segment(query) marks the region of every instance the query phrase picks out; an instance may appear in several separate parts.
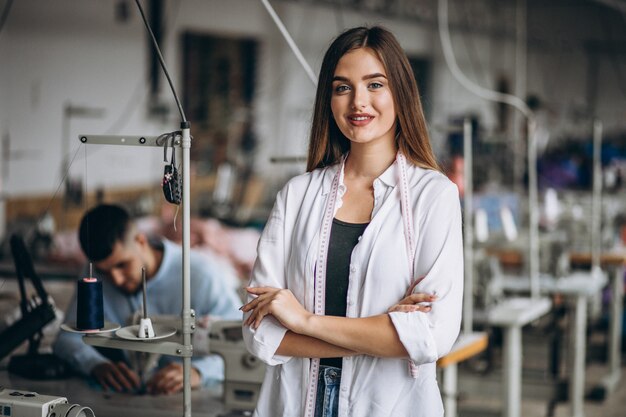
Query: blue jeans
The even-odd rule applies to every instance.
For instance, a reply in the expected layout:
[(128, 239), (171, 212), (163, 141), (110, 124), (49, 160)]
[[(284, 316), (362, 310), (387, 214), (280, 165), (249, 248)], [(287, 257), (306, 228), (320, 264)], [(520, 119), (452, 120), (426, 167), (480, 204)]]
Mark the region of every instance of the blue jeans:
[(317, 388), (315, 411), (315, 417), (336, 417), (338, 414), (338, 409), (339, 393), (341, 378), (341, 369), (339, 368), (327, 366), (320, 366)]

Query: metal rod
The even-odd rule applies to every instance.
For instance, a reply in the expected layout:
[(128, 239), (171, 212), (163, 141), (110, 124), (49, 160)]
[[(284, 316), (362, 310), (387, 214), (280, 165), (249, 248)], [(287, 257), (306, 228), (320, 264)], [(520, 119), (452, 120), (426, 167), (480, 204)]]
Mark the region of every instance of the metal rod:
[[(522, 98), (527, 97), (527, 43), (527, 5), (526, 0), (517, 0), (515, 13), (516, 21), (515, 65), (515, 96)], [(523, 141), (521, 133), (523, 125), (525, 122), (518, 111), (513, 114), (512, 132), (509, 128), (508, 132), (511, 134), (515, 141), (513, 145), (514, 152), (513, 157), (513, 167), (514, 191), (521, 195), (523, 191), (524, 157), (525, 154)]]
[[(163, 143), (159, 144), (158, 145), (157, 140), (160, 136), (148, 136), (126, 135), (102, 135), (80, 134), (79, 139), (82, 143), (87, 144), (132, 146), (163, 147)], [(176, 146), (180, 146), (180, 141), (175, 139), (174, 144)]]
[(178, 96), (175, 89), (172, 81), (166, 66), (157, 41), (151, 28), (147, 20), (143, 9), (139, 0), (134, 0), (140, 12), (142, 19), (147, 30), (148, 31), (160, 64), (163, 71), (166, 77), (171, 90), (176, 102), (176, 104), (183, 122), (187, 122), (187, 120)]
[(602, 188), (602, 164), (601, 160), (602, 152), (602, 137), (603, 125), (600, 120), (594, 120), (593, 129), (593, 181), (591, 221), (591, 229), (590, 233), (591, 241), (591, 249), (592, 257), (591, 272), (594, 273), (600, 269), (601, 241), (601, 224), (602, 212), (601, 208)]
[(142, 267), (142, 280), (143, 300), (143, 318), (146, 319), (147, 317), (147, 298), (146, 277), (146, 272), (145, 267)]
[[(190, 185), (190, 154), (191, 142), (190, 129), (187, 123), (183, 123), (181, 127), (182, 129), (182, 165), (183, 185), (182, 220), (183, 224), (182, 233), (183, 273), (183, 309), (181, 313), (183, 325), (183, 345), (187, 348), (192, 349), (191, 337), (192, 329), (191, 319), (190, 284)], [(183, 360), (183, 375), (184, 379), (183, 387), (184, 417), (191, 417), (191, 358), (186, 356)]]
[(268, 0), (261, 0), (262, 3), (278, 28), (294, 54), (306, 73), (309, 78), (314, 85), (317, 86), (317, 78), (314, 72), (302, 54), (300, 50), (287, 30), (280, 18), (275, 11), (271, 5)]
[(531, 297), (536, 299), (540, 296), (539, 267), (539, 244), (538, 240), (539, 236), (538, 195), (537, 170), (536, 157), (536, 146), (535, 123), (533, 118), (529, 118), (527, 125), (528, 159), (529, 193), (528, 199), (529, 221), (529, 268)]
[(470, 118), (465, 118), (463, 125), (464, 142), (463, 143), (464, 165), (464, 229), (465, 233), (464, 258), (464, 288), (463, 317), (463, 333), (470, 333), (473, 328), (473, 244), (474, 237), (473, 222), (473, 182), (472, 169), (473, 165), (472, 154), (472, 124)]
[(127, 340), (114, 337), (110, 335), (96, 334), (92, 335), (85, 335), (82, 340), (89, 345), (109, 348), (129, 350), (140, 352), (155, 353), (178, 357), (193, 356), (193, 351), (188, 347), (186, 347), (175, 341), (158, 341), (160, 340), (146, 342), (144, 339), (140, 340)]

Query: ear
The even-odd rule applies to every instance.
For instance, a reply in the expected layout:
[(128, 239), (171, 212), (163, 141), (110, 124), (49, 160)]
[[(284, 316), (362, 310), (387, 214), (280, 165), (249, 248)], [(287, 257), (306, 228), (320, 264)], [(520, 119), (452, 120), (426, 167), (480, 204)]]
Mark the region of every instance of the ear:
[(148, 240), (147, 236), (143, 233), (137, 232), (134, 238), (134, 239), (137, 244), (142, 248), (148, 245)]

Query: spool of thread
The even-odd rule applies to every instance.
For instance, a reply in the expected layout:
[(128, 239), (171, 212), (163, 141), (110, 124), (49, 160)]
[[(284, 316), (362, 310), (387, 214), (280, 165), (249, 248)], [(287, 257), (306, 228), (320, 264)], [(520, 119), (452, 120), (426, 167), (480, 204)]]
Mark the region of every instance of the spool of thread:
[(94, 278), (83, 278), (78, 280), (77, 295), (77, 317), (76, 326), (78, 330), (89, 331), (89, 330), (96, 331), (104, 327), (103, 300), (103, 295), (102, 282)]

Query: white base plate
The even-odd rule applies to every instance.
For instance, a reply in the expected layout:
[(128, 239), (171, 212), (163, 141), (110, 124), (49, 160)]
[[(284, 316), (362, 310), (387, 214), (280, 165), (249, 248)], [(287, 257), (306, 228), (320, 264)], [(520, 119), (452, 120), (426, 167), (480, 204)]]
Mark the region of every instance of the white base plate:
[(119, 329), (120, 325), (116, 323), (105, 321), (104, 323), (104, 327), (100, 329), (90, 330), (82, 330), (77, 328), (74, 323), (64, 323), (60, 326), (62, 330), (74, 333), (87, 334), (95, 334), (111, 332)]
[(169, 337), (176, 334), (176, 329), (172, 327), (155, 323), (152, 325), (155, 335), (155, 336), (151, 338), (143, 338), (138, 336), (139, 329), (139, 325), (133, 325), (122, 328), (116, 331), (116, 336), (123, 339), (130, 340), (148, 341), (161, 339)]

